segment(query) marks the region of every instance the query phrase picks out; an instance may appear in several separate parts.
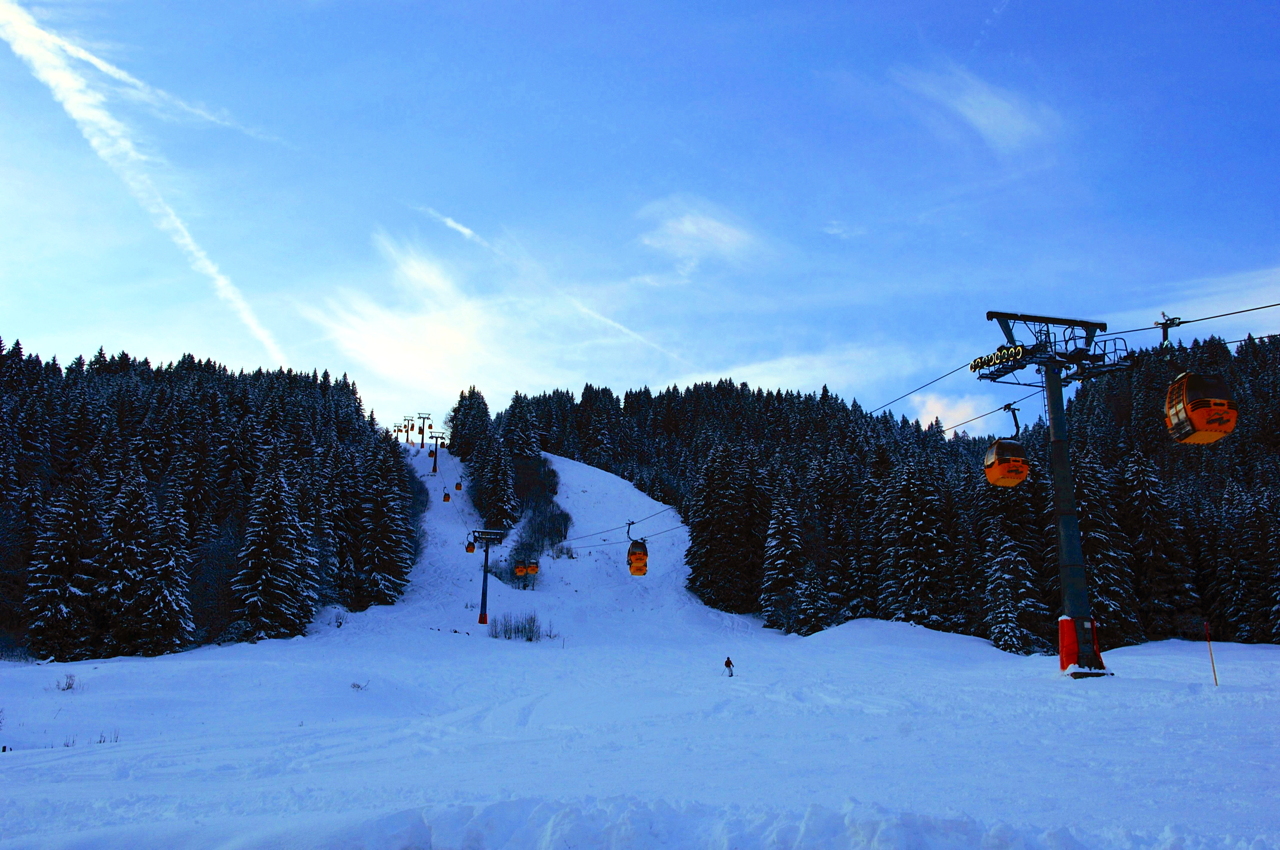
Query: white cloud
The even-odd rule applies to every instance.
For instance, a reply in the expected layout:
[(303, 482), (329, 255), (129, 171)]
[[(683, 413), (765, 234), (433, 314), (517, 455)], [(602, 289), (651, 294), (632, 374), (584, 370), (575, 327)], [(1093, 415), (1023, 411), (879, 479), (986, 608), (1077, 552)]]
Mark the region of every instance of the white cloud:
[(867, 233), (866, 228), (859, 226), (851, 226), (842, 221), (836, 220), (832, 220), (822, 228), (822, 232), (836, 237), (842, 240), (847, 240), (856, 236), (863, 236)]
[(1029, 103), (1013, 93), (987, 83), (966, 70), (954, 67), (944, 72), (930, 72), (903, 68), (892, 71), (890, 75), (900, 86), (942, 106), (980, 135), (985, 142), (998, 153), (1010, 154), (1047, 140), (1061, 126), (1061, 119), (1053, 110), (1042, 104)]
[(678, 383), (686, 385), (730, 377), (735, 381), (766, 389), (815, 391), (825, 385), (846, 398), (856, 395), (861, 402), (867, 402), (865, 395), (869, 388), (878, 389), (886, 380), (899, 378), (909, 373), (916, 363), (912, 352), (901, 346), (846, 344), (832, 347), (821, 351), (789, 355), (758, 361), (741, 363), (728, 368), (701, 371), (684, 375)]
[(361, 291), (343, 291), (319, 305), (300, 305), (301, 313), (324, 328), (338, 347), (406, 396), (411, 395), (438, 406), (449, 406), (459, 389), (474, 385), (482, 390), (495, 410), (502, 408), (513, 391), (536, 392), (561, 387), (576, 389), (586, 382), (633, 386), (655, 383), (653, 375), (669, 375), (676, 355), (573, 297), (528, 276), (502, 278), (509, 269), (497, 269), (485, 295), (472, 292), (437, 261), (413, 247), (378, 235), (374, 241), (389, 265), (399, 303), (380, 303)]
[(755, 246), (755, 240), (747, 231), (722, 220), (725, 216), (707, 202), (683, 196), (674, 196), (646, 205), (638, 214), (639, 218), (657, 220), (657, 226), (640, 237), (642, 244), (673, 257), (681, 275), (690, 274), (704, 260), (711, 257), (729, 260), (739, 259)]
[[(909, 399), (915, 410), (915, 417), (925, 426), (939, 418), (944, 427), (951, 428), (996, 407), (998, 403), (989, 395), (975, 395), (950, 396), (933, 393), (918, 393)], [(1004, 416), (1003, 420), (994, 415), (965, 426), (959, 431), (974, 434), (1012, 432), (1012, 421), (1007, 414), (998, 414)]]
[(101, 159), (109, 165), (124, 182), (135, 198), (186, 257), (191, 268), (210, 280), (217, 295), (228, 304), (242, 323), (263, 346), (272, 360), (283, 365), (287, 360), (272, 336), (261, 323), (241, 292), (217, 266), (192, 236), (187, 227), (157, 188), (145, 169), (148, 158), (140, 152), (127, 127), (106, 109), (104, 95), (70, 65), (69, 58), (85, 60), (114, 79), (127, 81), (153, 96), (158, 92), (121, 71), (39, 27), (30, 14), (10, 0), (0, 0), (0, 35), (50, 90)]

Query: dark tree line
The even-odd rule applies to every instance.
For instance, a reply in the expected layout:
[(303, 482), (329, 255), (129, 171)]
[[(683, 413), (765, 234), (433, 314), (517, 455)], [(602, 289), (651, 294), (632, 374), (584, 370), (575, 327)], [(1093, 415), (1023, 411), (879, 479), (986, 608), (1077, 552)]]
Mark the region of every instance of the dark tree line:
[[(1047, 427), (1042, 420), (1020, 435), (1031, 456), (1032, 474), (1019, 488), (991, 488), (981, 473), (981, 459), (990, 438), (946, 437), (939, 422), (926, 426), (887, 414), (874, 415), (829, 393), (767, 392), (727, 380), (679, 389), (629, 391), (620, 399), (611, 390), (587, 385), (578, 398), (565, 390), (517, 400), (497, 421), (524, 443), (617, 473), (659, 501), (676, 506), (691, 530), (689, 589), (706, 603), (722, 610), (761, 614), (768, 626), (805, 634), (861, 616), (900, 620), (985, 637), (1009, 652), (1041, 652), (1055, 645), (1060, 599), (1048, 464)], [(1280, 641), (1280, 339), (1244, 342), (1234, 353), (1218, 339), (1163, 353), (1140, 352), (1132, 369), (1084, 384), (1068, 406), (1077, 495), (1094, 607), (1106, 647), (1200, 633), (1206, 619), (1225, 640)], [(1237, 432), (1211, 447), (1182, 447), (1166, 436), (1162, 402), (1169, 381), (1184, 369), (1225, 375), (1242, 409)], [(494, 439), (476, 426), (470, 445)]]
[(208, 641), (286, 637), (303, 633), (320, 605), (337, 604), (355, 610), (393, 602), (405, 586), (418, 547), (416, 519), (426, 507), (426, 495), (391, 436), (364, 412), (355, 385), (347, 379), (288, 371), (241, 373), (189, 356), (159, 368), (123, 353), (76, 360), (66, 368), (0, 342), (0, 638), (24, 644), (35, 657), (64, 660), (125, 654), (157, 654)]

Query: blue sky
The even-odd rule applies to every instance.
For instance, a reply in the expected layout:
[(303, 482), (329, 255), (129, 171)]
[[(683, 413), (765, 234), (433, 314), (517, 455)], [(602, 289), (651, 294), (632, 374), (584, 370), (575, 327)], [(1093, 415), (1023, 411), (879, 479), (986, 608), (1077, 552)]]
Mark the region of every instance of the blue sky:
[[(990, 309), (1107, 320), (1116, 329), (1150, 325), (1164, 311), (1187, 318), (1280, 301), (1280, 11), (1274, 3), (981, 3), (219, 2), (1, 2), (0, 133), (0, 337), (65, 361), (103, 346), (166, 362), (188, 351), (233, 365), (348, 371), (384, 421), (422, 410), (442, 413), (472, 383), (499, 409), (514, 389), (663, 386), (728, 376), (768, 387), (835, 390), (872, 408), (1000, 343)], [(975, 381), (966, 370), (894, 408), (954, 422), (1020, 395)], [(1186, 335), (1280, 332), (1278, 309), (1190, 327)]]

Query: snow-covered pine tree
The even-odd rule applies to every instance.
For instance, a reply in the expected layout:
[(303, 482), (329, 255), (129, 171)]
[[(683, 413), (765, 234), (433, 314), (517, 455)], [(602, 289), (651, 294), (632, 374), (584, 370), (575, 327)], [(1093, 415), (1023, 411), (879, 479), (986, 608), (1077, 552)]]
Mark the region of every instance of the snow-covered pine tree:
[(1142, 642), (1143, 638), (1134, 588), (1134, 579), (1124, 535), (1115, 517), (1115, 490), (1113, 481), (1093, 451), (1085, 451), (1073, 463), (1077, 505), (1085, 567), (1088, 575), (1093, 617), (1098, 623), (1099, 641), (1103, 650)]
[(404, 590), (414, 561), (413, 538), (409, 525), (407, 494), (402, 490), (397, 476), (399, 448), (391, 439), (377, 440), (371, 464), (365, 478), (361, 534), (360, 567), (363, 579), (362, 598), (365, 607), (370, 604), (392, 604)]
[(97, 516), (91, 504), (88, 490), (80, 480), (74, 479), (55, 493), (46, 504), (28, 570), (25, 606), (28, 619), (28, 649), (38, 658), (66, 661), (90, 657), (101, 642), (101, 611), (97, 594), (102, 575), (100, 563), (101, 533)]
[(1220, 565), (1221, 609), (1237, 641), (1258, 642), (1273, 640), (1273, 596), (1277, 569), (1280, 565), (1280, 540), (1275, 527), (1275, 506), (1270, 494), (1263, 490), (1247, 490), (1240, 487), (1241, 500), (1227, 513), (1231, 534), (1231, 556)]
[(102, 566), (105, 570), (104, 597), (109, 600), (109, 623), (108, 648), (122, 655), (157, 655), (180, 648), (191, 638), (191, 612), (187, 598), (187, 576), (173, 543), (164, 532), (155, 505), (147, 491), (146, 480), (139, 471), (128, 477), (117, 495), (102, 537)]
[(503, 441), (514, 457), (537, 458), (541, 456), (540, 433), (536, 416), (526, 396), (516, 391), (509, 406), (503, 415), (502, 428)]
[(686, 586), (708, 606), (735, 613), (753, 613), (759, 609), (767, 518), (755, 477), (757, 473), (756, 460), (751, 448), (719, 444), (710, 451), (690, 500), (688, 518), (690, 545), (686, 552), (686, 562), (691, 569)]
[(1023, 548), (995, 522), (987, 538), (987, 551), (991, 552), (986, 571), (986, 585), (983, 599), (985, 611), (984, 624), (989, 638), (996, 647), (1007, 652), (1022, 654), (1031, 654), (1046, 648), (1044, 641), (1028, 627), (1032, 621), (1047, 617), (1048, 613), (1039, 599), (1033, 578), (1034, 571), (1026, 559)]
[(469, 460), (472, 454), (486, 439), (491, 426), (491, 418), (488, 406), (482, 394), (473, 386), (464, 393), (460, 393), (459, 400), (446, 419), (446, 427), (450, 430), (449, 449), (451, 454), (465, 462)]
[(1183, 530), (1164, 486), (1153, 463), (1142, 455), (1130, 454), (1123, 465), (1118, 486), (1118, 519), (1126, 537), (1133, 570), (1138, 611), (1146, 639), (1161, 639), (1174, 636), (1196, 636), (1201, 619), (1196, 593), (1185, 557)]
[(801, 635), (810, 635), (822, 630), (832, 623), (836, 613), (833, 596), (828, 589), (830, 578), (813, 559), (805, 559), (796, 588), (795, 596), (796, 600), (795, 613), (792, 619), (792, 631)]
[(485, 521), (486, 527), (497, 529), (511, 529), (520, 518), (520, 505), (515, 493), (515, 473), (511, 454), (497, 429), (492, 428), (481, 448), (477, 449), (471, 474), (478, 503), (477, 507)]
[(936, 628), (944, 628), (947, 624), (944, 581), (950, 556), (944, 524), (943, 495), (937, 481), (924, 462), (913, 455), (900, 460), (900, 466), (886, 485), (881, 526), (882, 542), (880, 608), (883, 616)]
[(192, 628), (187, 592), (187, 578), (161, 525), (156, 507), (147, 490), (145, 479), (139, 470), (126, 479), (117, 496), (104, 530), (101, 562), (106, 573), (104, 597), (109, 600), (109, 623), (108, 648), (119, 654), (156, 655), (179, 648), (189, 641)]
[(314, 614), (317, 598), (314, 577), (314, 558), (307, 544), (306, 532), (299, 521), (293, 495), (278, 471), (264, 471), (258, 478), (251, 501), (244, 545), (238, 556), (239, 571), (232, 580), (231, 586), (251, 639), (285, 638), (304, 633)]
[(764, 554), (763, 577), (760, 592), (760, 610), (766, 627), (792, 633), (798, 614), (798, 590), (807, 563), (801, 549), (799, 529), (795, 515), (788, 501), (780, 494), (775, 494), (772, 501)]

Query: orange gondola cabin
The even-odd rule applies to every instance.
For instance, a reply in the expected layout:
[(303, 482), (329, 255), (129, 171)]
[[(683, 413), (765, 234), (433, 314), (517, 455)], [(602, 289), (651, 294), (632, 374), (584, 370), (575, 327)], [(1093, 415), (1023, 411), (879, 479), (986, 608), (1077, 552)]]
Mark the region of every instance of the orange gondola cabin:
[(643, 576), (647, 574), (647, 563), (648, 555), (646, 542), (642, 540), (635, 540), (630, 543), (627, 553), (627, 558), (630, 574), (633, 576)]
[(1017, 486), (1028, 476), (1029, 468), (1025, 451), (1020, 443), (1011, 439), (999, 439), (992, 443), (984, 458), (984, 471), (988, 482), (994, 486), (1007, 487)]
[(537, 561), (529, 561), (526, 567), (526, 574), (529, 576), (536, 576), (540, 570)]
[(517, 561), (514, 570), (515, 575), (518, 577), (524, 577), (527, 573), (527, 567), (523, 561)]
[(1238, 407), (1224, 381), (1219, 376), (1183, 373), (1174, 380), (1167, 391), (1165, 423), (1171, 437), (1182, 444), (1199, 445), (1213, 443), (1233, 432), (1238, 418)]

